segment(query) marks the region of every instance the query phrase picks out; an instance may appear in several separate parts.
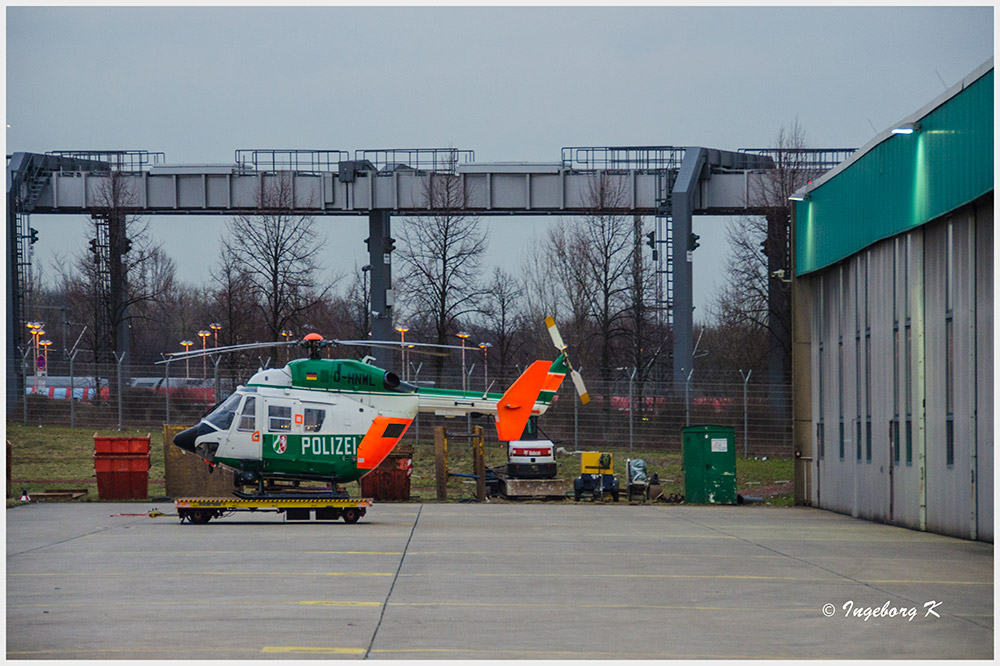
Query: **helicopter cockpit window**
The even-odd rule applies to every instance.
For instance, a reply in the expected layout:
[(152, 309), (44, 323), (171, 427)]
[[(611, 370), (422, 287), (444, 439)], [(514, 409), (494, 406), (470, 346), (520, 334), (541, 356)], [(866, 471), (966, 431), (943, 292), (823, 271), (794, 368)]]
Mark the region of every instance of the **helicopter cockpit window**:
[(256, 430), (255, 419), (255, 397), (249, 396), (247, 398), (243, 408), (238, 426), (238, 430), (243, 431), (252, 432)]
[(241, 396), (236, 393), (227, 399), (204, 419), (220, 430), (228, 430), (231, 425), (235, 415), (235, 411), (238, 406)]
[(325, 418), (326, 411), (321, 409), (304, 408), (304, 428), (305, 432), (318, 432), (320, 431)]
[(271, 431), (285, 431), (291, 429), (291, 406), (269, 405), (268, 410), (269, 424), (268, 429)]

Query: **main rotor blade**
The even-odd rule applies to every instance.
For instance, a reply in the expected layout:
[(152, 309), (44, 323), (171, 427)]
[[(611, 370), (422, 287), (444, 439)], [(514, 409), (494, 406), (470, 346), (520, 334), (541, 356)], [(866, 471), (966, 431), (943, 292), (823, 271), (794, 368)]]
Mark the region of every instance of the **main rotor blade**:
[(473, 351), (479, 347), (470, 344), (463, 347), (459, 345), (451, 345), (431, 343), (407, 342), (394, 341), (390, 340), (334, 340), (338, 344), (345, 345), (364, 346), (379, 345), (392, 346), (398, 349), (404, 347), (408, 349), (412, 347), (430, 347), (444, 349), (449, 349)]
[(576, 370), (571, 370), (571, 377), (582, 404), (586, 404), (590, 401), (589, 394), (585, 386), (581, 374)]
[(275, 342), (258, 342), (220, 347), (216, 347), (180, 352), (176, 352), (164, 354), (167, 358), (163, 360), (154, 362), (157, 364), (163, 364), (175, 361), (232, 352), (262, 348), (266, 348), (298, 345), (299, 341), (279, 341)]
[[(393, 351), (403, 351), (403, 347), (398, 343), (373, 341), (371, 342), (362, 342), (347, 342), (343, 344), (354, 346), (366, 346)], [(414, 348), (410, 349), (411, 344), (407, 343), (405, 346), (408, 353), (423, 355), (430, 355), (444, 357), (450, 356), (449, 352), (427, 350)]]
[(565, 350), (566, 346), (560, 334), (555, 322), (554, 317), (550, 316), (545, 318), (545, 321), (548, 331), (554, 345), (560, 351)]

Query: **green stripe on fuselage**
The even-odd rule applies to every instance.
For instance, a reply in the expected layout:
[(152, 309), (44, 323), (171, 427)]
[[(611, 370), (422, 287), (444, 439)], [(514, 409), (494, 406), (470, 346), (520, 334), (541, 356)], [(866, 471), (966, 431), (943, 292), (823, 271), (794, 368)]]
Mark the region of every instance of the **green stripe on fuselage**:
[(251, 470), (265, 474), (304, 474), (322, 476), (346, 482), (359, 478), (370, 470), (358, 470), (357, 465), (357, 449), (363, 438), (362, 434), (345, 435), (325, 434), (287, 434), (283, 443), (279, 434), (263, 434), (262, 460), (249, 463), (245, 460), (218, 458), (217, 462), (239, 469)]

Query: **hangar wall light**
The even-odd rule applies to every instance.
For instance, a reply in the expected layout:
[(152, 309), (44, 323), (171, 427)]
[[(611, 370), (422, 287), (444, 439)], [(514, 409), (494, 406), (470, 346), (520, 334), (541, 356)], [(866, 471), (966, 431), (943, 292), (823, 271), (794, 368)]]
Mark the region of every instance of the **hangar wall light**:
[(909, 135), (920, 131), (920, 122), (908, 122), (900, 125), (892, 130), (893, 134)]

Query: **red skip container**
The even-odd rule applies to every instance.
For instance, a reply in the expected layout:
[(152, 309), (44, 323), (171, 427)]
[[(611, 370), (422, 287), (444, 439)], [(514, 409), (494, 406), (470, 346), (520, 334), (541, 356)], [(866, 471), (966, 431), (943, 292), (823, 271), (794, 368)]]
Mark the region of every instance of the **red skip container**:
[(94, 460), (98, 489), (98, 498), (104, 500), (146, 499), (148, 495), (148, 473), (150, 465), (150, 436), (140, 437), (111, 437), (99, 436), (95, 433), (94, 437), (95, 443)]

